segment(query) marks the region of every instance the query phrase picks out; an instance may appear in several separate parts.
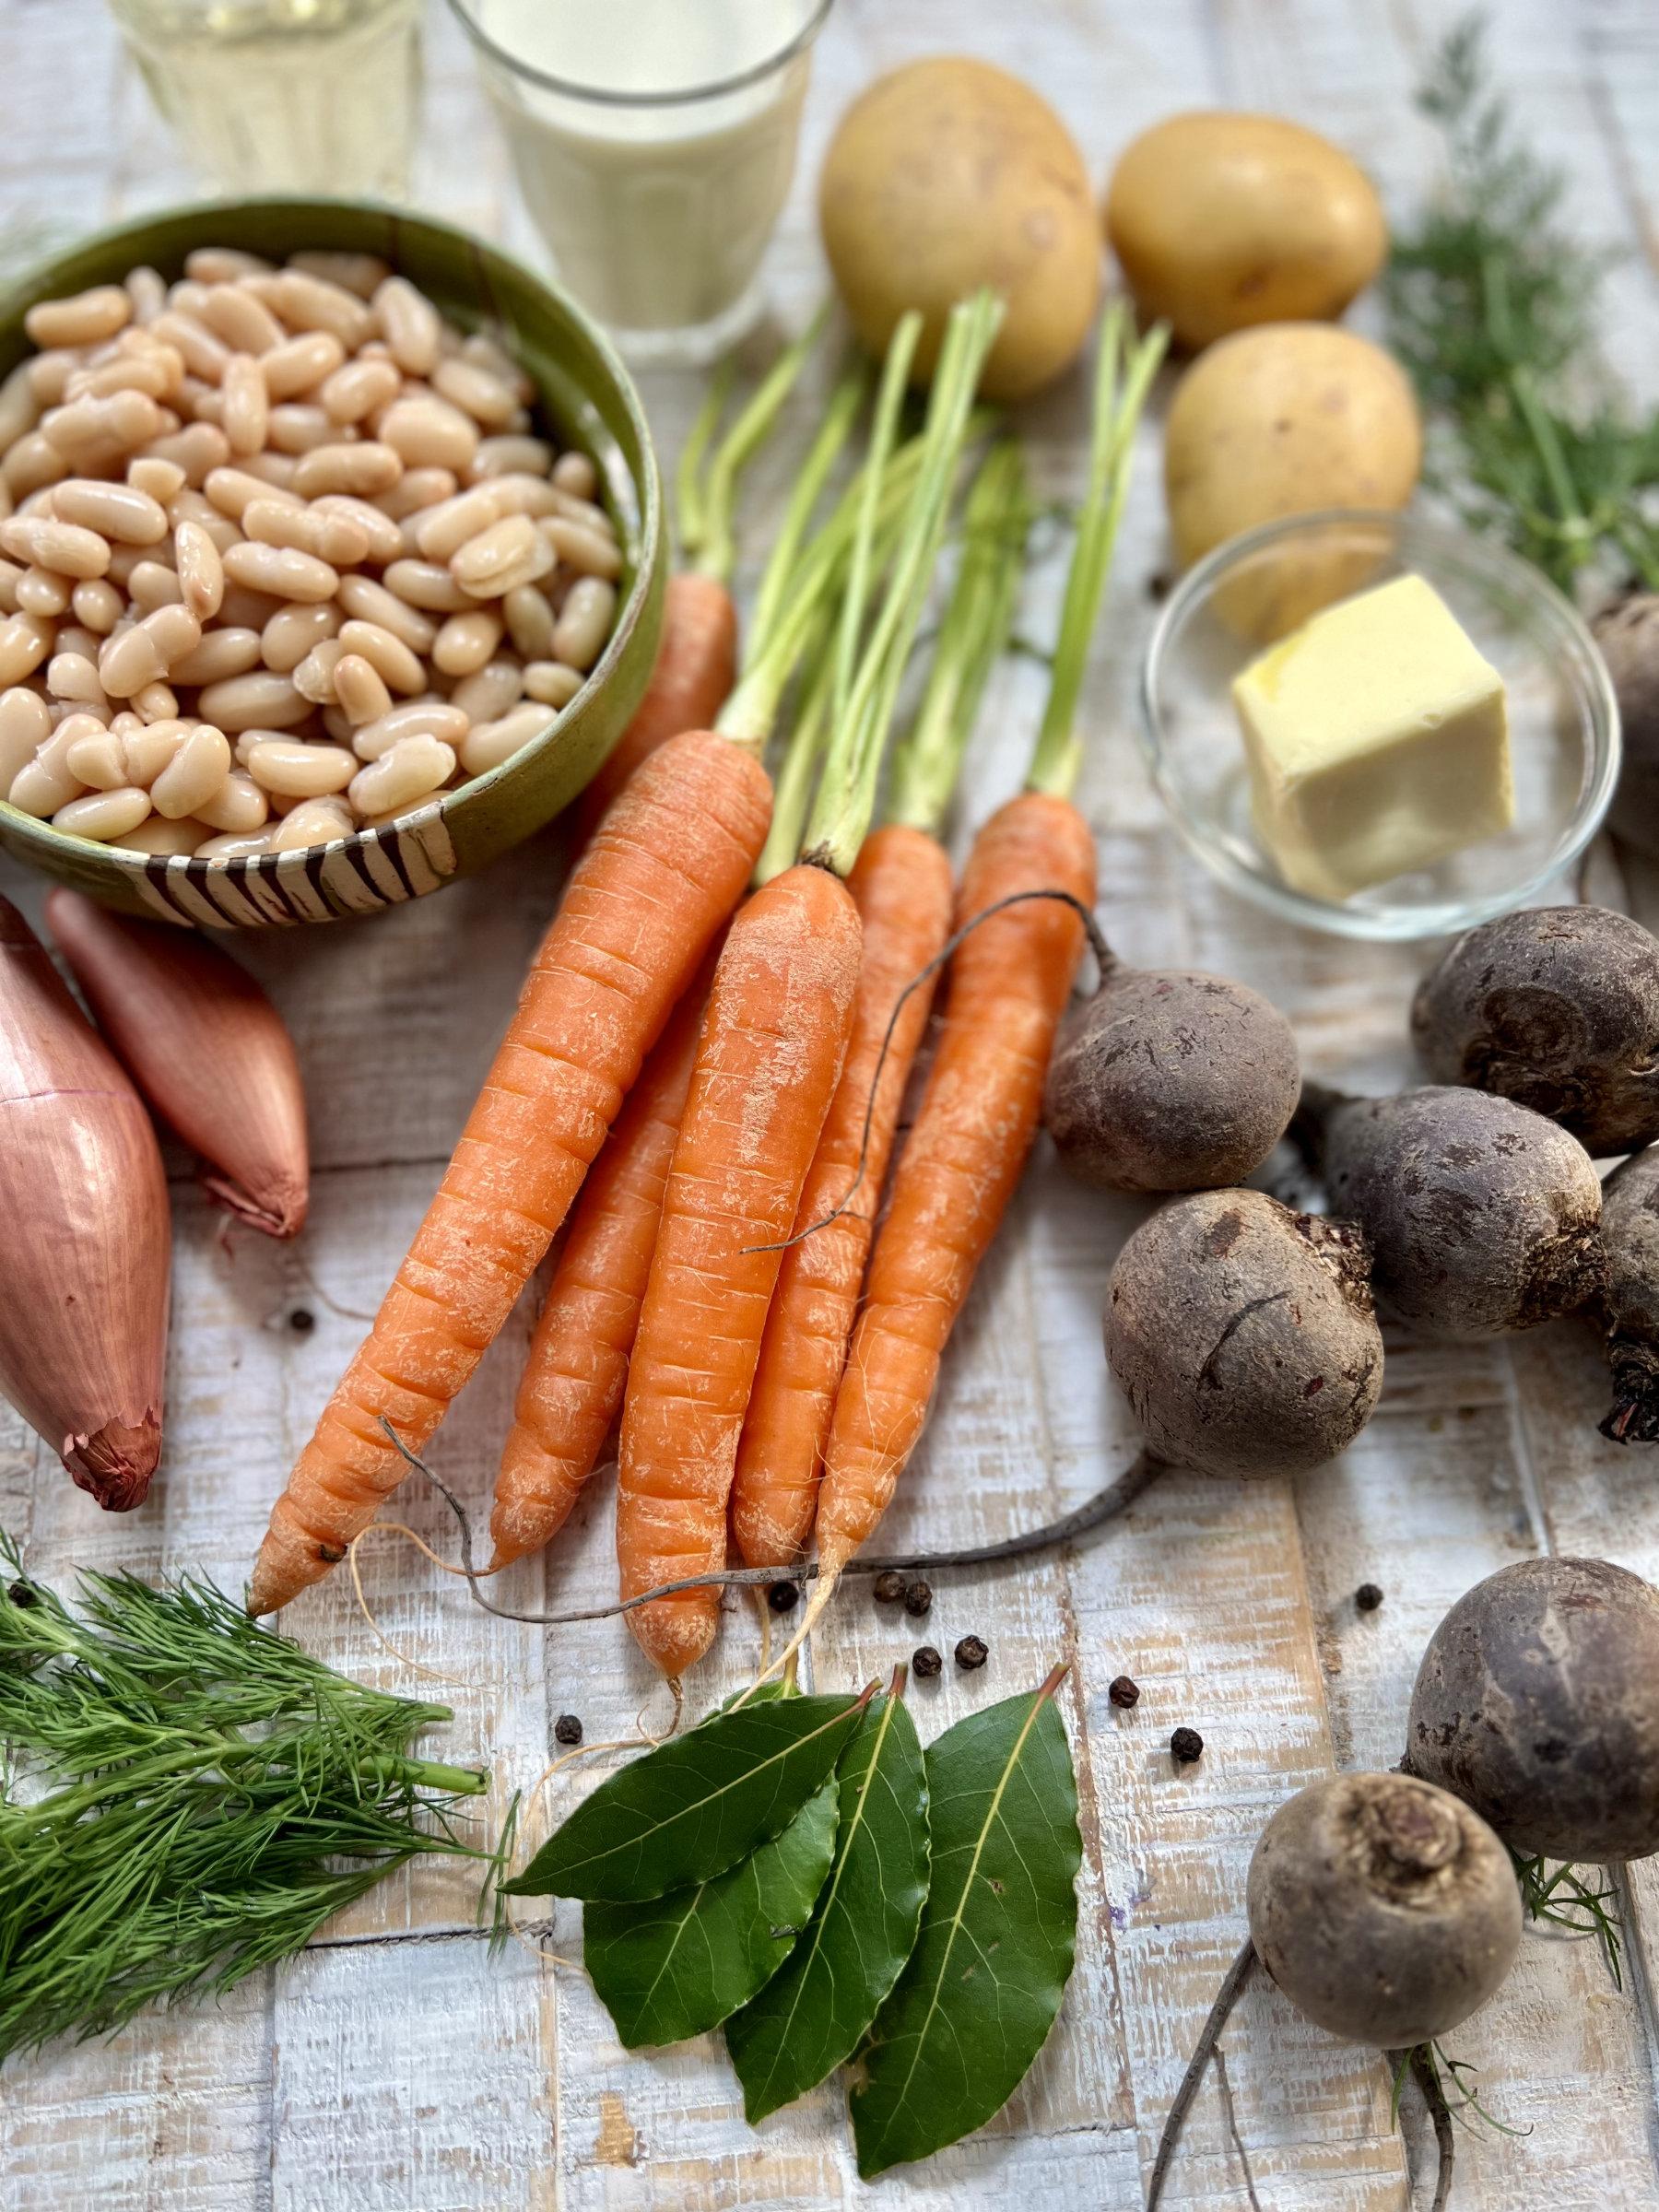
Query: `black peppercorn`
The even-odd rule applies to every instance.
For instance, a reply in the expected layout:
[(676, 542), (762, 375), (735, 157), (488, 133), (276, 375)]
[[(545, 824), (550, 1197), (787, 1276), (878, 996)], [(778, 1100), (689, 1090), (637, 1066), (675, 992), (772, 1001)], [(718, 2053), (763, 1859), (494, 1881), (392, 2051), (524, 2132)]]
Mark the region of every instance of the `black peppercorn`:
[(917, 1579), (910, 1583), (904, 1591), (904, 1612), (912, 1618), (925, 1618), (931, 1610), (934, 1596), (930, 1586), (924, 1580)]
[(315, 1326), (315, 1318), (312, 1311), (303, 1307), (295, 1307), (288, 1315), (288, 1324), (292, 1332), (302, 1335), (310, 1334)]
[(907, 1586), (905, 1577), (896, 1571), (888, 1570), (876, 1576), (873, 1586), (873, 1594), (877, 1602), (883, 1604), (899, 1604), (904, 1599)]
[(1384, 1594), (1381, 1587), (1372, 1583), (1368, 1582), (1361, 1584), (1355, 1593), (1355, 1606), (1360, 1612), (1371, 1612), (1376, 1610), (1382, 1602)]
[(979, 1636), (971, 1634), (960, 1639), (955, 1648), (954, 1655), (957, 1665), (967, 1672), (976, 1670), (985, 1665), (988, 1656), (988, 1647)]
[(40, 1603), (38, 1593), (26, 1582), (19, 1580), (10, 1585), (7, 1594), (12, 1604), (23, 1610), (37, 1606)]
[(918, 1679), (931, 1679), (941, 1674), (943, 1663), (941, 1654), (934, 1646), (924, 1645), (918, 1648), (913, 1654), (912, 1664), (913, 1672)]
[(554, 1731), (556, 1741), (562, 1746), (576, 1746), (582, 1742), (583, 1734), (582, 1724), (579, 1717), (570, 1713), (559, 1715), (556, 1722)]
[(1122, 1709), (1132, 1709), (1138, 1701), (1141, 1693), (1138, 1685), (1128, 1676), (1119, 1676), (1109, 1685), (1108, 1697), (1112, 1705)]
[(1199, 1733), (1188, 1726), (1175, 1728), (1171, 1738), (1171, 1751), (1173, 1758), (1180, 1764), (1194, 1763), (1201, 1758), (1205, 1743)]
[(783, 1614), (792, 1610), (797, 1603), (799, 1594), (798, 1586), (791, 1580), (778, 1580), (770, 1584), (767, 1589), (767, 1600), (770, 1609), (776, 1614)]

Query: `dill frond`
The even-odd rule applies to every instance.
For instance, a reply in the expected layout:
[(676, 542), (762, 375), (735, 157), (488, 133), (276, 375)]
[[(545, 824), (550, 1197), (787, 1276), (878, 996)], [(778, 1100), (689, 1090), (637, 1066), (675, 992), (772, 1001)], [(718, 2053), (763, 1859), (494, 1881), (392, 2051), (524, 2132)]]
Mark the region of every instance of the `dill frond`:
[(15, 1546), (0, 1535), (0, 1561), (12, 1581), (0, 1590), (0, 1739), (8, 1748), (0, 1807), (0, 2059), (65, 2033), (81, 2040), (116, 2029), (145, 2005), (227, 1991), (250, 1973), (299, 1949), (329, 1917), (415, 1856), (438, 1853), (495, 1864), (495, 1855), (466, 1832), (462, 1808), (488, 1786), (484, 1773), (418, 1758), (415, 1740), (450, 1712), (357, 1685), (257, 1623), (212, 1584), (188, 1578), (156, 1589), (129, 1574), (83, 1574), (74, 1612), (48, 1587), (23, 1576)]

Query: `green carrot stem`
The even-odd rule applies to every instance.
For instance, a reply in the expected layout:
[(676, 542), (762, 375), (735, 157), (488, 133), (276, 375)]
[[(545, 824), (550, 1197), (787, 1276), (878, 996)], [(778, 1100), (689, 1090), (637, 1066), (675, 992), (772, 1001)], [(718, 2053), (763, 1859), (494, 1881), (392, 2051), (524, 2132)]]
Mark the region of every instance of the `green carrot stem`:
[(728, 583), (735, 559), (735, 517), (736, 490), (740, 477), (771, 434), (782, 410), (824, 327), (830, 309), (826, 301), (805, 330), (783, 350), (738, 415), (711, 460), (701, 499), (700, 535), (694, 565), (699, 571)]
[(702, 546), (706, 529), (702, 475), (703, 461), (731, 391), (735, 374), (735, 362), (729, 357), (720, 363), (710, 382), (709, 388), (683, 447), (677, 468), (675, 507), (681, 562), (688, 562)]
[(861, 492), (846, 589), (841, 599), (834, 659), (833, 706), (838, 725), (844, 718), (851, 698), (870, 586), (877, 518), (885, 475), (896, 443), (899, 418), (923, 324), (921, 312), (912, 309), (901, 317), (888, 342), (879, 385), (867, 459), (861, 478)]
[(845, 709), (839, 711), (806, 841), (806, 855), (845, 877), (853, 864), (873, 814), (881, 759), (900, 683), (921, 621), (947, 521), (957, 470), (973, 411), (973, 394), (1004, 312), (995, 295), (982, 289), (953, 309), (935, 372), (924, 437), (924, 460), (904, 536), (895, 559), (891, 582), (863, 653)]
[[(843, 492), (834, 511), (800, 556), (770, 635), (751, 660), (716, 721), (716, 728), (734, 741), (760, 751), (770, 738), (789, 681), (813, 642), (823, 610), (843, 585), (863, 497), (864, 470), (859, 472)], [(910, 440), (893, 458), (882, 496), (880, 513), (884, 524), (912, 498), (922, 462), (921, 439)]]
[(841, 378), (831, 394), (824, 418), (796, 477), (764, 569), (748, 624), (746, 660), (759, 656), (771, 637), (789, 592), (791, 577), (815, 511), (864, 401), (869, 377), (861, 360)]
[(774, 779), (773, 814), (770, 832), (754, 874), (757, 886), (765, 884), (794, 864), (830, 725), (834, 686), (836, 627), (832, 618), (825, 618), (820, 637), (808, 656), (801, 689), (801, 701), (782, 759)]
[(1082, 759), (1075, 725), (1088, 650), (1111, 565), (1132, 472), (1135, 427), (1169, 339), (1168, 326), (1159, 324), (1124, 359), (1128, 319), (1121, 303), (1113, 302), (1103, 322), (1096, 381), (1088, 488), (1079, 517), (1053, 659), (1050, 690), (1026, 788), (1057, 796), (1070, 796)]
[(909, 733), (895, 757), (888, 819), (936, 836), (942, 826), (992, 667), (1007, 646), (1031, 518), (1022, 454), (1018, 445), (1006, 441), (997, 445), (979, 469), (966, 503), (961, 555), (920, 705)]

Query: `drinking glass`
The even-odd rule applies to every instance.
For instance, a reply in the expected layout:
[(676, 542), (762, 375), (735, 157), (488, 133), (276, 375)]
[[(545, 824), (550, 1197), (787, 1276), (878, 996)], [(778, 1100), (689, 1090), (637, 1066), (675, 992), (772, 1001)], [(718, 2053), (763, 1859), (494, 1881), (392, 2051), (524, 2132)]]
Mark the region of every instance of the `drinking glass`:
[(635, 359), (710, 359), (744, 329), (759, 307), (759, 268), (789, 191), (813, 44), (833, 0), (451, 0), (477, 50), (482, 75), (502, 121), (523, 198), (564, 280)]
[(401, 198), (405, 194), (420, 86), (420, 0), (109, 0), (157, 107), (190, 157), (223, 192), (297, 192)]

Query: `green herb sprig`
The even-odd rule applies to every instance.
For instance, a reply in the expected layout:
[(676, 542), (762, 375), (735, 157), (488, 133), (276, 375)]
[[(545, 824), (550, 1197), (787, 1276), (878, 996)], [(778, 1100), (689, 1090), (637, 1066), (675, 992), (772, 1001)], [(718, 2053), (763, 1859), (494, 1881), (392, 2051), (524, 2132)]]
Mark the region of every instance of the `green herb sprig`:
[(1659, 525), (1645, 503), (1659, 483), (1659, 416), (1633, 418), (1613, 395), (1595, 336), (1597, 294), (1608, 257), (1587, 251), (1559, 222), (1563, 181), (1520, 139), (1502, 100), (1488, 89), (1485, 23), (1477, 16), (1459, 24), (1442, 43), (1418, 101), (1445, 136), (1447, 185), (1415, 230), (1395, 241), (1386, 288), (1391, 340), (1415, 378), (1430, 418), (1430, 482), (1448, 495), (1473, 528), (1495, 531), (1568, 591), (1593, 574), (1659, 589)]
[[(484, 1772), (416, 1757), (414, 1740), (451, 1714), (445, 1706), (411, 1702), (351, 1682), (256, 1623), (212, 1584), (189, 1579), (156, 1589), (130, 1574), (83, 1574), (76, 1612), (44, 1584), (24, 1577), (15, 1546), (0, 1535), (0, 1736), (7, 1754), (0, 1806), (0, 2059), (65, 2033), (81, 2040), (119, 2027), (142, 2006), (203, 1991), (222, 1994), (259, 1968), (299, 1950), (324, 1921), (400, 1865), (422, 1854), (498, 1861), (458, 1825), (458, 1807), (488, 1788)], [(500, 1849), (512, 1845), (512, 1813)]]

